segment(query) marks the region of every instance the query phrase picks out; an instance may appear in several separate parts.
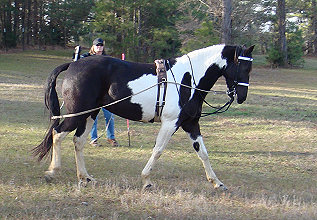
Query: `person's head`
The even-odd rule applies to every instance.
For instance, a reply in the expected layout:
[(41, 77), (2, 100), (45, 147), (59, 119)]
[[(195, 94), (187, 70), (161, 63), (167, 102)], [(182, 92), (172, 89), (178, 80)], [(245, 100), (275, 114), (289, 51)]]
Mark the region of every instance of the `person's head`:
[(104, 47), (103, 40), (100, 38), (96, 38), (93, 42), (93, 46), (91, 48), (89, 52), (92, 55), (100, 55), (104, 54)]

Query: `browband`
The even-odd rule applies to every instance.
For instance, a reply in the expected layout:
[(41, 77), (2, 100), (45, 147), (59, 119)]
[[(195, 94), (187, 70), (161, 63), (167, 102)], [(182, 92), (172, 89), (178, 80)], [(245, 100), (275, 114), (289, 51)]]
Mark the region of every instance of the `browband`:
[(246, 57), (240, 56), (239, 55), (238, 59), (248, 61), (253, 61), (253, 58)]

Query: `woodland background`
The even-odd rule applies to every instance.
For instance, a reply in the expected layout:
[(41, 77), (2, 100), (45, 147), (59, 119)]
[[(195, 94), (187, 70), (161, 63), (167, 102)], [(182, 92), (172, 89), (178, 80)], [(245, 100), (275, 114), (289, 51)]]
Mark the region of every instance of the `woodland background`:
[(52, 46), (72, 47), (79, 44), (89, 47), (93, 39), (101, 36), (106, 42), (107, 53), (119, 57), (121, 53), (126, 53), (126, 57), (130, 60), (139, 61), (151, 61), (157, 58), (166, 58), (179, 55), (205, 46), (219, 43), (248, 45), (255, 44), (257, 53), (266, 54), (267, 59), (273, 66), (303, 66), (302, 56), (307, 54), (317, 56), (317, 13), (316, 0), (197, 0), (115, 0), (0, 0), (0, 50), (6, 51), (16, 48), (24, 50), (29, 49), (38, 49), (43, 50)]

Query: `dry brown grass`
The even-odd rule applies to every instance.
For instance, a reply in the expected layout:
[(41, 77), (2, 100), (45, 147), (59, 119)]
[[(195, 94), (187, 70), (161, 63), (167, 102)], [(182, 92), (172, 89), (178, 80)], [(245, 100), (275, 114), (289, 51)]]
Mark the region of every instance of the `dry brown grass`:
[[(106, 145), (100, 148), (93, 148), (87, 145), (85, 152), (87, 169), (100, 182), (97, 186), (78, 189), (76, 185), (76, 172), (71, 135), (63, 142), (62, 156), (63, 167), (61, 172), (51, 185), (46, 184), (42, 174), (48, 167), (48, 160), (38, 164), (30, 154), (30, 150), (40, 142), (48, 125), (47, 115), (43, 114), (43, 85), (48, 72), (59, 63), (69, 60), (52, 52), (47, 55), (27, 52), (19, 55), (0, 55), (0, 219), (317, 219), (317, 213), (317, 154), (316, 150), (317, 144), (317, 91), (315, 87), (317, 83), (317, 60), (309, 60), (310, 68), (293, 70), (254, 68), (248, 100), (244, 105), (234, 104), (227, 113), (201, 119), (201, 127), (214, 169), (220, 179), (229, 187), (229, 191), (225, 193), (214, 190), (206, 180), (202, 165), (190, 145), (184, 132), (178, 131), (174, 136), (153, 172), (153, 176), (156, 186), (151, 192), (142, 192), (140, 173), (151, 154), (159, 124), (146, 124), (130, 121), (132, 147), (127, 147), (126, 120), (116, 117), (116, 136), (122, 147), (112, 148)], [(210, 95), (209, 100), (213, 103), (225, 103), (227, 97)], [(216, 85), (216, 89), (224, 89), (223, 80)], [(100, 132), (104, 123), (99, 123)], [(102, 136), (101, 143), (106, 140)]]

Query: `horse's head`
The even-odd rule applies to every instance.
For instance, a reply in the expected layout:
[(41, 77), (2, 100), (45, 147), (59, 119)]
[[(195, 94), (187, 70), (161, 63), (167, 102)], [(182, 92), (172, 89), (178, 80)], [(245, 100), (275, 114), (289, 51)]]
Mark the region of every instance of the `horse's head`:
[(254, 46), (248, 48), (235, 46), (225, 46), (222, 53), (223, 58), (227, 59), (227, 64), (224, 70), (224, 75), (226, 79), (226, 83), (228, 88), (228, 95), (233, 98), (236, 93), (237, 99), (238, 104), (242, 104), (246, 100), (248, 91), (250, 72), (252, 68), (252, 53)]

